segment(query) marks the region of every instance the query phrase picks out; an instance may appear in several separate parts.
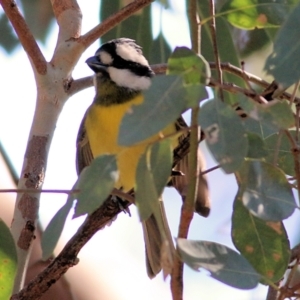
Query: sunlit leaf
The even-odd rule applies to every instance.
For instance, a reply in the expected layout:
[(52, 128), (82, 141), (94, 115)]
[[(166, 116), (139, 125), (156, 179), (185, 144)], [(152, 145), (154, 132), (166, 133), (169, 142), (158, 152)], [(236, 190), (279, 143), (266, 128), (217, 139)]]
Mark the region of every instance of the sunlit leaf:
[(274, 282), (278, 282), (286, 271), (290, 256), (290, 250), (288, 237), (282, 222), (277, 222), (265, 221), (254, 216), (248, 211), (242, 203), (241, 199), (237, 197), (234, 203), (234, 207), (232, 219), (232, 233), (233, 243), (241, 253), (261, 275)]
[(299, 30), (300, 24), (300, 3), (296, 7), (288, 17), (286, 21), (279, 30), (278, 35), (275, 41), (274, 46), (273, 52), (268, 58), (265, 65), (265, 69), (267, 73), (273, 75), (277, 82), (280, 83), (283, 87), (287, 87), (298, 81), (300, 78), (300, 58), (299, 54), (300, 50), (300, 34)]
[(10, 231), (6, 224), (0, 218), (0, 292), (0, 300), (5, 300), (10, 299), (14, 283), (14, 281), (17, 269), (17, 254), (14, 241)]
[(257, 273), (246, 259), (235, 251), (223, 245), (216, 243), (205, 241), (194, 241), (183, 239), (178, 239), (177, 243), (180, 255), (183, 261), (193, 269), (197, 271), (201, 268), (205, 269), (210, 272), (212, 277), (230, 286), (241, 289), (251, 289), (257, 286), (261, 276)]
[(296, 205), (292, 190), (283, 172), (279, 169), (267, 163), (260, 161), (251, 160), (244, 162), (241, 168), (238, 172), (241, 186), (241, 197), (244, 204), (250, 211), (254, 215), (262, 219), (272, 221), (280, 221), (287, 218), (294, 212)]
[(67, 201), (65, 205), (61, 207), (55, 215), (51, 220), (50, 222), (43, 233), (41, 243), (42, 251), (42, 255), (43, 261), (47, 259), (52, 255), (55, 248), (63, 230), (66, 220), (67, 217), (71, 209), (73, 204), (74, 196), (72, 195), (70, 196), (69, 196)]
[(288, 4), (287, 1), (281, 0), (230, 0), (225, 3), (220, 12), (225, 14), (226, 19), (233, 25), (240, 28), (244, 29), (248, 29), (271, 27), (278, 26), (283, 23), (287, 16), (291, 8), (291, 4)]
[(197, 84), (201, 83), (206, 84), (208, 79), (210, 78), (210, 69), (208, 64), (202, 56), (196, 55), (193, 51), (186, 47), (176, 47), (174, 51), (168, 60), (168, 71), (167, 69), (168, 74), (177, 75), (182, 75), (184, 79), (184, 83), (187, 85), (192, 84)]
[(248, 148), (248, 141), (241, 120), (233, 109), (219, 100), (212, 100), (204, 104), (201, 108), (199, 116), (199, 123), (204, 131), (207, 144), (215, 159), (219, 162), (226, 173), (231, 173), (238, 169), (244, 160), (244, 158), (247, 154)]
[(79, 189), (81, 191), (76, 195), (77, 203), (75, 209), (74, 217), (78, 217), (78, 216), (91, 213), (97, 209), (107, 198), (111, 192), (118, 178), (118, 170), (115, 155), (102, 155), (97, 157), (92, 161), (91, 165), (87, 167), (82, 171), (78, 180), (74, 187), (75, 189)]

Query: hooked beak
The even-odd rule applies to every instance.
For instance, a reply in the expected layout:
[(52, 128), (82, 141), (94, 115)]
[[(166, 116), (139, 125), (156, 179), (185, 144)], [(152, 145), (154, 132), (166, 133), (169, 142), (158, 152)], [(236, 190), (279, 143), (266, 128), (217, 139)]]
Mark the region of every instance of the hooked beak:
[(92, 56), (85, 61), (87, 64), (95, 73), (100, 72), (107, 72), (107, 68), (108, 66), (102, 63), (99, 58), (98, 56)]

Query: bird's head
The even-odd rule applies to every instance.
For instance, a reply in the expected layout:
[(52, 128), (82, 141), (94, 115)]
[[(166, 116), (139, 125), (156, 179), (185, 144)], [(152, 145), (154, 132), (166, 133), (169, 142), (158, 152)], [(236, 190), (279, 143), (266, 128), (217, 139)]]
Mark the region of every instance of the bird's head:
[(110, 41), (104, 44), (96, 51), (95, 56), (88, 58), (86, 62), (91, 69), (98, 75), (107, 77), (117, 85), (120, 87), (138, 91), (148, 89), (151, 83), (151, 78), (154, 74), (142, 52), (141, 47), (136, 44), (133, 40), (126, 38), (118, 38)]

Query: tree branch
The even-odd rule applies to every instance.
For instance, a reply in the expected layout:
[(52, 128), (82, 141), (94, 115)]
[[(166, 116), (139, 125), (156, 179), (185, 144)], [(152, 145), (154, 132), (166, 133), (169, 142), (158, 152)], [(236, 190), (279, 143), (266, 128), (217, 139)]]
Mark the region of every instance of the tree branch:
[[(198, 119), (199, 105), (192, 108), (190, 139), (190, 149), (188, 171), (188, 184), (189, 182), (186, 198), (182, 205), (178, 233), (178, 238), (187, 238), (191, 222), (193, 218), (196, 199), (198, 190), (199, 170), (200, 169), (198, 155), (198, 142), (200, 134), (200, 128), (198, 125)], [(187, 0), (191, 43), (193, 51), (198, 54), (200, 54), (200, 34), (199, 19), (196, 0)], [(183, 299), (183, 263), (180, 258), (179, 254), (175, 256), (171, 277), (171, 288), (173, 300), (179, 300)]]
[[(89, 216), (86, 219), (75, 235), (71, 238), (57, 257), (50, 263), (48, 267), (44, 270), (24, 288), (18, 293), (12, 296), (11, 300), (33, 300), (38, 299), (71, 267), (75, 266), (79, 262), (77, 256), (82, 247), (89, 241), (96, 232), (103, 228), (108, 224), (110, 224), (121, 211), (119, 204), (111, 199), (107, 199), (104, 204)], [(123, 205), (126, 210), (131, 203), (127, 202)]]
[(87, 48), (94, 42), (107, 32), (118, 24), (126, 19), (141, 9), (145, 7), (155, 0), (135, 0), (120, 10), (103, 21), (97, 26), (78, 39), (78, 42), (84, 45), (85, 48)]
[(9, 19), (23, 47), (27, 54), (30, 59), (30, 61), (38, 73), (38, 74), (42, 75), (46, 74), (47, 70), (47, 65), (46, 61), (31, 32), (30, 31), (28, 26), (20, 12), (16, 3), (14, 0), (0, 0), (0, 4), (1, 4), (4, 10), (6, 15)]
[[(210, 10), (211, 20), (210, 28), (212, 41), (213, 47), (214, 56), (216, 64), (217, 76), (218, 77), (217, 79), (221, 86), (222, 86), (223, 82), (223, 79), (221, 65), (218, 50), (216, 33), (216, 29), (215, 12), (215, 4), (214, 0), (210, 0), (209, 3), (210, 3), (209, 6)], [(224, 103), (224, 96), (222, 88), (220, 88), (219, 93), (221, 99)]]

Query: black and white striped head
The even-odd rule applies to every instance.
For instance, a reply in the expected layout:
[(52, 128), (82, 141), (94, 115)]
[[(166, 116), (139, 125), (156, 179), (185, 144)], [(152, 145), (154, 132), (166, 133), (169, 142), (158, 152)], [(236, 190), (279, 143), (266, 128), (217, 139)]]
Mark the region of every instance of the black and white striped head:
[(89, 58), (85, 61), (91, 69), (96, 73), (101, 73), (108, 77), (118, 86), (128, 88), (134, 90), (144, 90), (149, 88), (151, 84), (151, 78), (154, 74), (142, 52), (141, 47), (136, 44), (135, 41), (127, 38), (118, 38), (110, 41), (104, 44), (96, 51), (95, 56)]

